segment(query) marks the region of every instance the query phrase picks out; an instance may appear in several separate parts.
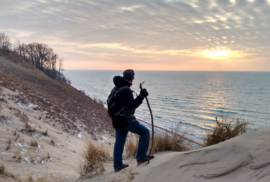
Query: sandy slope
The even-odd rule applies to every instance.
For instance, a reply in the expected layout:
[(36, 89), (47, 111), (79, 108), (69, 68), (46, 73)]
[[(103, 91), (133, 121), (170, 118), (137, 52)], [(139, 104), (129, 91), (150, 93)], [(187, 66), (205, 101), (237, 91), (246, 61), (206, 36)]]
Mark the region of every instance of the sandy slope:
[[(73, 135), (69, 132), (65, 132), (66, 129), (61, 124), (53, 123), (50, 118), (46, 117), (47, 113), (38, 106), (32, 103), (21, 93), (17, 91), (13, 91), (1, 85), (1, 79), (0, 82), (0, 165), (3, 163), (7, 171), (19, 176), (22, 179), (31, 176), (35, 179), (39, 177), (50, 176), (60, 177), (66, 181), (75, 181), (78, 177), (76, 170), (78, 167), (81, 155), (85, 149), (85, 141), (93, 138), (87, 132), (82, 130), (79, 134)], [(106, 133), (99, 133), (100, 137), (95, 141), (105, 146), (113, 142), (111, 139), (111, 135), (107, 135)], [(79, 127), (86, 127), (81, 121), (75, 121), (74, 124)], [(27, 130), (26, 125), (26, 121), (31, 127), (34, 131)], [(31, 146), (31, 141), (36, 141), (39, 146)], [(10, 181), (0, 177), (0, 181)], [(47, 129), (48, 135), (44, 134)]]
[(128, 168), (118, 173), (114, 173), (112, 169), (112, 164), (106, 163), (106, 172), (102, 175), (89, 179), (84, 180), (85, 182), (89, 181), (93, 182), (98, 181), (124, 181), (124, 179), (128, 177), (130, 172), (133, 173), (135, 178), (131, 181), (137, 182), (146, 181), (165, 182), (166, 181), (185, 182), (198, 182), (211, 181), (226, 182), (230, 181), (239, 182), (244, 182), (248, 181), (253, 182), (257, 181), (264, 182), (270, 181), (270, 130), (263, 130), (248, 133), (243, 135), (216, 145), (187, 152), (169, 152), (157, 154), (155, 159), (150, 162), (150, 164), (137, 166), (135, 160), (125, 161), (132, 165)]

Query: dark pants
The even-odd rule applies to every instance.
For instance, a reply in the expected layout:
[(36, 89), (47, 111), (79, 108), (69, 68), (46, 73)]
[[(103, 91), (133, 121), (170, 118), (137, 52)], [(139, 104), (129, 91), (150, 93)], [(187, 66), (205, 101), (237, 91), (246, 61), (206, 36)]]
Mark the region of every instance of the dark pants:
[(114, 168), (121, 167), (123, 166), (122, 160), (122, 156), (124, 149), (124, 147), (126, 140), (127, 135), (129, 131), (133, 133), (138, 134), (140, 137), (139, 142), (136, 159), (142, 159), (146, 157), (147, 157), (147, 152), (149, 145), (150, 132), (149, 131), (146, 127), (142, 125), (137, 121), (135, 122), (129, 126), (124, 128), (115, 128), (115, 133), (116, 137), (115, 141), (113, 158), (114, 166)]

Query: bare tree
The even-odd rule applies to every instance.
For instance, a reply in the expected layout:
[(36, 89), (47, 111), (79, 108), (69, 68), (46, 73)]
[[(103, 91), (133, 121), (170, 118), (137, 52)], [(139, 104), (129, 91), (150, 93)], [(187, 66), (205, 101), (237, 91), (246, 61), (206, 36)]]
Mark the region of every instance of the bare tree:
[(59, 63), (58, 61), (59, 67), (59, 72), (63, 71), (64, 69), (63, 70), (63, 65), (64, 59), (63, 58), (59, 59)]
[(66, 82), (67, 82), (66, 78), (64, 76), (61, 72), (63, 69), (63, 61), (64, 59), (59, 57), (56, 53), (54, 53), (52, 47), (51, 49), (48, 45), (41, 43), (37, 43), (35, 42), (27, 44), (22, 44), (18, 41), (17, 40), (17, 44), (14, 50), (16, 52), (34, 65), (34, 66), (43, 71), (50, 76), (54, 78), (62, 80)]
[(10, 50), (10, 47), (11, 45), (9, 37), (6, 35), (4, 34), (6, 33), (0, 33), (0, 49), (5, 50)]

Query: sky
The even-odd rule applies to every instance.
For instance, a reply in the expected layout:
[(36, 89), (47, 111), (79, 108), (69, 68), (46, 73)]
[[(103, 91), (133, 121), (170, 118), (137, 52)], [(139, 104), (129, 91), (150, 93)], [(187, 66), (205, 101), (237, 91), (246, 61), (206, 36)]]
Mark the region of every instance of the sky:
[(48, 44), (59, 55), (64, 58), (64, 69), (97, 70), (122, 70), (130, 68), (137, 70), (161, 70), (184, 71), (270, 71), (270, 0), (0, 0), (0, 31), (8, 35), (14, 45), (17, 39), (22, 43), (40, 42)]

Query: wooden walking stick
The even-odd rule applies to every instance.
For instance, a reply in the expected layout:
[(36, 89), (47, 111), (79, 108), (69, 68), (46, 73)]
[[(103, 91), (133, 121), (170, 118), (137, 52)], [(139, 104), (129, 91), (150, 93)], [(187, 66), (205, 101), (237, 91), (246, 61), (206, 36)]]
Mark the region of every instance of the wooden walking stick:
[[(145, 97), (147, 102), (148, 107), (151, 115), (151, 119), (152, 131), (152, 142), (150, 151), (149, 152), (147, 165), (149, 162), (152, 151), (154, 142), (154, 125), (152, 111), (147, 97)], [(142, 86), (144, 82), (142, 83), (140, 83), (140, 89), (143, 89)]]

